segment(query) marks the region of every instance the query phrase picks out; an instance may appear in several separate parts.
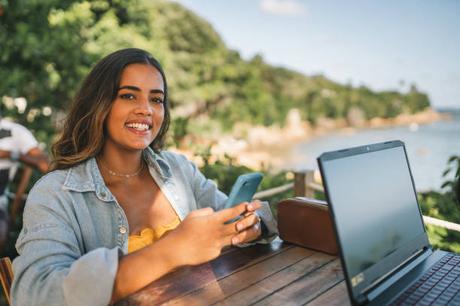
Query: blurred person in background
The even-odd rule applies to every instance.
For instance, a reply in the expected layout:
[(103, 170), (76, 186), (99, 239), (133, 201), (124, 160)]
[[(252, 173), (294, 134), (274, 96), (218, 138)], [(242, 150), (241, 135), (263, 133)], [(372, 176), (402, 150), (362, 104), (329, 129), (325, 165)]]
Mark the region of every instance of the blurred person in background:
[[(47, 172), (48, 166), (48, 158), (38, 146), (38, 142), (29, 130), (21, 125), (2, 118), (0, 112), (0, 252), (4, 250), (5, 245), (8, 233), (8, 226), (10, 221), (9, 214), (10, 209), (14, 212), (12, 219), (14, 219), (18, 208), (21, 203), (23, 194), (27, 186), (31, 173), (31, 167), (36, 169), (43, 173)], [(14, 178), (17, 172), (20, 163), (24, 164), (22, 176), (17, 187), (15, 196), (11, 206), (9, 204), (8, 191), (8, 187)]]

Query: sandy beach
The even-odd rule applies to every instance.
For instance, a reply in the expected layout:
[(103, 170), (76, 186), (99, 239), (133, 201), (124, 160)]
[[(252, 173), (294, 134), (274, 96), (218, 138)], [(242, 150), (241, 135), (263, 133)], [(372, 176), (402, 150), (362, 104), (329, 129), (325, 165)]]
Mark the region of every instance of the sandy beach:
[[(419, 125), (427, 124), (442, 120), (450, 120), (450, 116), (429, 108), (421, 112), (414, 114), (402, 114), (394, 118), (387, 119), (383, 118), (374, 118), (370, 120), (359, 120), (350, 123), (344, 119), (336, 120), (325, 118), (318, 120), (315, 126), (301, 120), (298, 110), (291, 110), (287, 117), (285, 127), (273, 126), (252, 126), (241, 124), (234, 127), (232, 134), (223, 135), (218, 139), (208, 140), (212, 156), (211, 161), (218, 158), (222, 158), (226, 155), (231, 156), (237, 164), (245, 165), (256, 170), (271, 170), (276, 171), (282, 168), (285, 160), (294, 158), (291, 154), (294, 146), (328, 134), (338, 132), (350, 135), (360, 129), (375, 129), (400, 126), (406, 126), (410, 129), (417, 129)], [(175, 149), (200, 165), (202, 163), (201, 159), (185, 148)]]

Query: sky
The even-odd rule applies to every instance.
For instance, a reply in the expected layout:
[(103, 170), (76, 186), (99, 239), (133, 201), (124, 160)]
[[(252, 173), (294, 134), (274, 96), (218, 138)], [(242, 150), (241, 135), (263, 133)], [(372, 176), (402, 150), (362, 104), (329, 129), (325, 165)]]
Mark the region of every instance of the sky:
[(460, 108), (460, 0), (399, 0), (374, 1), (354, 0), (350, 1), (336, 0), (232, 0), (228, 1), (204, 0), (176, 0), (187, 8), (208, 21), (220, 35), (228, 47), (238, 51), (244, 59), (249, 59), (260, 53), (267, 63), (292, 69), (308, 75), (322, 74), (330, 79), (344, 84), (348, 83), (354, 86), (367, 86), (374, 90), (397, 90), (406, 92), (412, 83), (429, 95), (434, 108), (451, 107)]

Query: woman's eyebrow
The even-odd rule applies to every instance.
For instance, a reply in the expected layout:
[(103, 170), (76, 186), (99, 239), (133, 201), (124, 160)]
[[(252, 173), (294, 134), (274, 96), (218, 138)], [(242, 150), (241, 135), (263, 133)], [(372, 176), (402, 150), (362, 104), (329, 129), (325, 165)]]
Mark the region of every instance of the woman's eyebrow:
[(164, 96), (164, 91), (160, 89), (154, 89), (150, 90), (150, 93), (156, 93), (163, 94)]
[[(135, 91), (140, 91), (142, 90), (138, 87), (129, 85), (127, 85), (119, 87), (119, 90), (126, 89), (132, 90)], [(149, 91), (151, 92), (149, 93), (159, 93), (164, 95), (164, 91), (160, 89), (153, 89)]]

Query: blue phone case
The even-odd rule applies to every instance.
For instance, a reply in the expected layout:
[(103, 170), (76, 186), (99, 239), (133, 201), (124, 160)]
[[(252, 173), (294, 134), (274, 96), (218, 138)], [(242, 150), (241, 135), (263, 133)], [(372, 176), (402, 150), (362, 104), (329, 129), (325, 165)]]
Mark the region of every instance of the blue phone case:
[(252, 199), (259, 185), (262, 180), (263, 176), (260, 172), (254, 172), (252, 173), (244, 174), (239, 176), (236, 181), (231, 190), (229, 197), (225, 203), (224, 207), (229, 208), (234, 206), (243, 202), (250, 202)]

